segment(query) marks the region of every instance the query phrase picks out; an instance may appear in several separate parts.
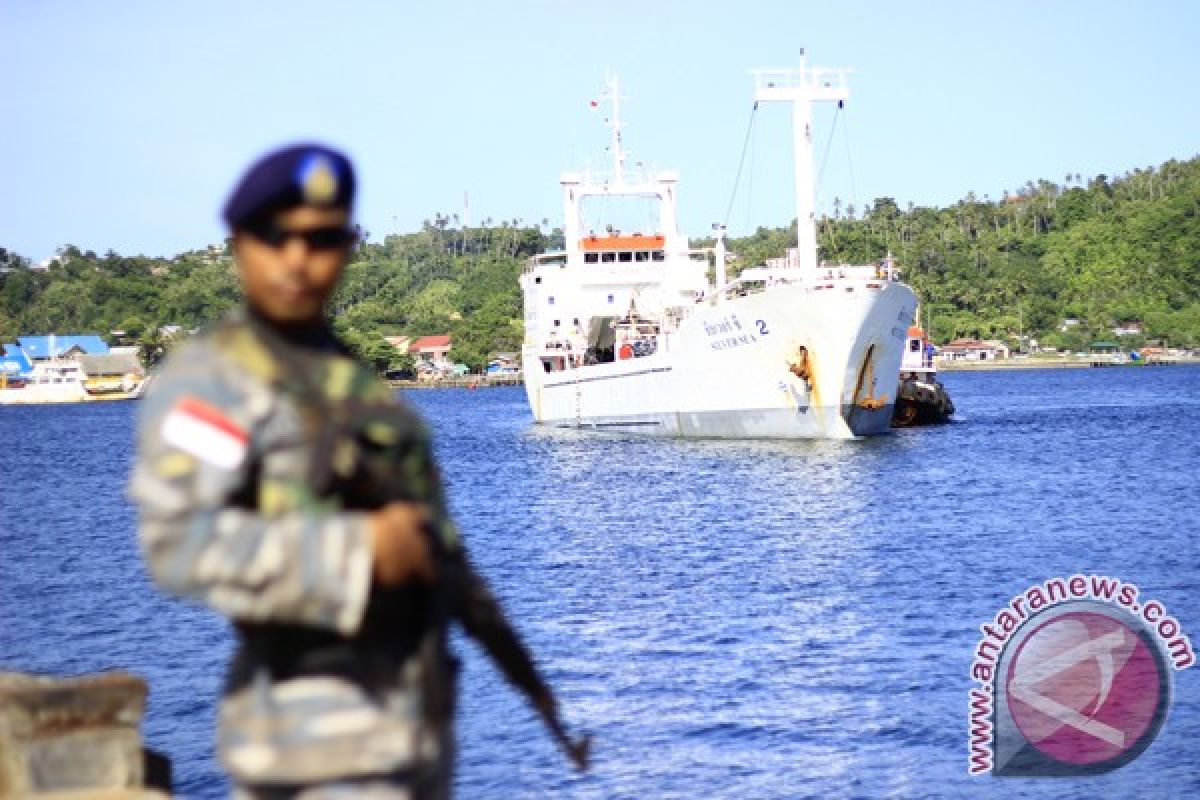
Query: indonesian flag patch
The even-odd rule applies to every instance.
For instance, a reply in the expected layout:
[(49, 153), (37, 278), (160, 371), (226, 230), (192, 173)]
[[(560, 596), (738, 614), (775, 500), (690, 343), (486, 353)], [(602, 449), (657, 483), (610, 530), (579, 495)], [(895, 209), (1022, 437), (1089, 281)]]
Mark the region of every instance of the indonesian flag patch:
[(194, 397), (185, 396), (171, 410), (164, 419), (161, 430), (162, 439), (169, 445), (213, 466), (231, 471), (240, 466), (246, 455), (249, 438), (247, 432), (229, 419), (221, 410)]

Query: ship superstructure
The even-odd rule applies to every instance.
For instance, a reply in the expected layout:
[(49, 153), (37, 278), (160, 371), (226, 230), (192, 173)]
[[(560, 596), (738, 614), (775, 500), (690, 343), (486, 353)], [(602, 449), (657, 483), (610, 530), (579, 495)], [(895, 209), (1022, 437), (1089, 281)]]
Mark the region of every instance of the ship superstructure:
[[(718, 230), (714, 248), (694, 249), (678, 228), (677, 173), (627, 169), (621, 126), (619, 86), (612, 78), (607, 92), (613, 168), (610, 173), (569, 173), (562, 176), (565, 249), (532, 257), (521, 276), (525, 313), (525, 338), (522, 355), (526, 392), (536, 421), (548, 425), (683, 436), (813, 438), (844, 438), (888, 431), (904, 339), (917, 302), (910, 288), (899, 282), (890, 258), (869, 266), (817, 265), (812, 205), (810, 103), (845, 96), (841, 72), (800, 69), (756, 72), (758, 102), (788, 101), (805, 110), (795, 112), (799, 241), (797, 248), (763, 266), (743, 270), (735, 280), (727, 281), (723, 230)], [(626, 230), (585, 224), (584, 207), (595, 198), (648, 200), (657, 210), (650, 229)]]

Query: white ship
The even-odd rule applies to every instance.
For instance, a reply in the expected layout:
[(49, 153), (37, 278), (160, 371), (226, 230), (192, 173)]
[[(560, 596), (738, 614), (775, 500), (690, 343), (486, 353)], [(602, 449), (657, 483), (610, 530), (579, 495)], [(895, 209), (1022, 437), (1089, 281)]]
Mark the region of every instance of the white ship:
[(13, 380), (6, 375), (0, 377), (0, 405), (21, 404), (51, 404), (84, 402), (90, 398), (85, 388), (86, 376), (77, 362), (69, 359), (53, 359), (35, 365), (31, 373), (23, 379)]
[[(890, 259), (868, 266), (833, 266), (817, 264), (812, 178), (811, 109), (814, 102), (841, 100), (847, 96), (843, 70), (797, 70), (756, 72), (755, 101), (793, 103), (799, 237), (797, 249), (765, 266), (743, 270), (737, 280), (726, 281), (723, 230), (712, 249), (693, 249), (677, 227), (677, 174), (668, 172), (651, 175), (628, 170), (621, 135), (618, 86), (609, 81), (611, 149), (614, 162), (612, 174), (565, 174), (562, 178), (565, 250), (533, 256), (520, 277), (526, 317), (522, 362), (527, 396), (536, 422), (552, 426), (680, 436), (747, 438), (847, 438), (889, 431), (905, 334), (917, 307), (913, 290), (899, 282)], [(657, 208), (656, 231), (585, 230), (584, 203), (594, 198), (648, 198)]]

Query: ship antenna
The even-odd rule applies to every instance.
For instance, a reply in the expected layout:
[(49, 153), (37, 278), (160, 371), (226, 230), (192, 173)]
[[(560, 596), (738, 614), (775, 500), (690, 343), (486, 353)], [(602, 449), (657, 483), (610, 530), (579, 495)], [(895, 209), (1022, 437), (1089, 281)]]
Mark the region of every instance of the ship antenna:
[(611, 132), (611, 147), (614, 163), (614, 187), (621, 187), (624, 183), (625, 163), (626, 159), (621, 136), (620, 105), (619, 77), (612, 73), (607, 80), (608, 87), (607, 96), (611, 103), (611, 113), (608, 121)]

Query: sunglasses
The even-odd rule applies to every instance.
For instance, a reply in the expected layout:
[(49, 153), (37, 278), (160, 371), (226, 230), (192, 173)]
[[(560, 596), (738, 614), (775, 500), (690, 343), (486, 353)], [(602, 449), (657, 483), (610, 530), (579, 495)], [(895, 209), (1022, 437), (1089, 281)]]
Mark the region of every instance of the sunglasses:
[(332, 226), (304, 229), (290, 230), (271, 223), (246, 228), (247, 232), (260, 242), (273, 248), (280, 249), (292, 238), (300, 238), (310, 250), (318, 251), (339, 249), (353, 244), (358, 238), (357, 232), (353, 229), (341, 226)]

